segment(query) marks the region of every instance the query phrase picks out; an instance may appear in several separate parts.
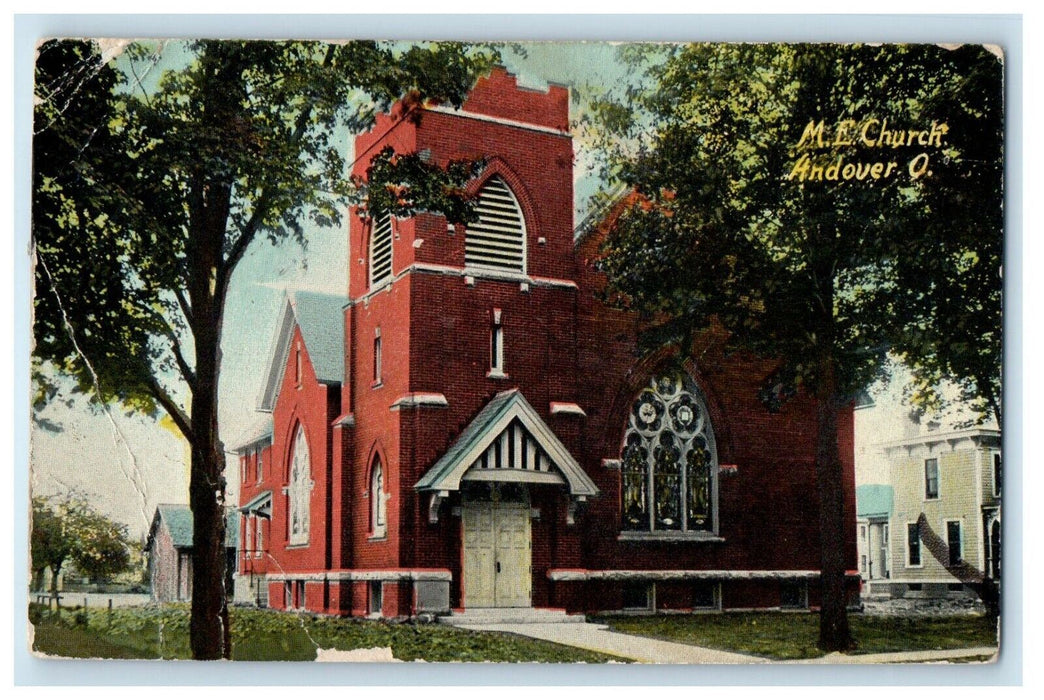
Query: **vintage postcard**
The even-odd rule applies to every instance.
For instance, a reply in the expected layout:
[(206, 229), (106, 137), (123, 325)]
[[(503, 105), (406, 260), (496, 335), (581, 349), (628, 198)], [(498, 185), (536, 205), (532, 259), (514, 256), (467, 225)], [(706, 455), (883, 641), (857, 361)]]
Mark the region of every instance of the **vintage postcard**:
[(33, 254), (30, 643), (35, 655), (70, 658), (373, 661), (611, 662), (684, 664), (994, 662), (1002, 602), (1001, 271), (1004, 237), (1004, 50), (994, 45), (770, 43), (463, 43), (82, 39), (41, 40), (35, 55), (32, 205)]

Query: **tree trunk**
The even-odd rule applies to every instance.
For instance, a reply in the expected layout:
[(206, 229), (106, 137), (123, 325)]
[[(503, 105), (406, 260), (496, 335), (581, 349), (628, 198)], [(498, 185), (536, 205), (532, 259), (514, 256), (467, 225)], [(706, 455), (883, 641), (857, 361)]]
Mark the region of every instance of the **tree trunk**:
[(60, 574), (61, 565), (52, 568), (51, 573), (51, 582), (50, 591), (52, 598), (57, 598), (58, 590), (58, 582)]
[(845, 563), (843, 473), (838, 444), (838, 422), (837, 375), (833, 358), (825, 354), (818, 361), (816, 470), (820, 505), (819, 516), (821, 547), (821, 601), (819, 647), (826, 651), (845, 651), (852, 646), (846, 610), (845, 581), (846, 568)]
[(225, 587), (225, 514), (224, 510), (225, 480), (224, 476), (225, 460), (218, 438), (217, 421), (217, 342), (213, 328), (200, 328), (196, 333), (197, 355), (197, 380), (193, 394), (191, 419), (194, 441), (192, 450), (190, 480), (190, 505), (194, 518), (192, 589), (190, 639), (193, 659), (229, 658), (230, 653), (230, 634)]

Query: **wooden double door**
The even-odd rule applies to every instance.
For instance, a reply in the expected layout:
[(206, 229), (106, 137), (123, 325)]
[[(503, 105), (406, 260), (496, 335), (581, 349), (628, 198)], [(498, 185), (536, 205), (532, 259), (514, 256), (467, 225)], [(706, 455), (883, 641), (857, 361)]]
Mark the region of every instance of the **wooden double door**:
[(463, 580), (465, 608), (496, 607), (531, 607), (531, 539), (530, 510), (527, 501), (509, 502), (480, 500), (463, 502), (462, 509), (464, 563)]

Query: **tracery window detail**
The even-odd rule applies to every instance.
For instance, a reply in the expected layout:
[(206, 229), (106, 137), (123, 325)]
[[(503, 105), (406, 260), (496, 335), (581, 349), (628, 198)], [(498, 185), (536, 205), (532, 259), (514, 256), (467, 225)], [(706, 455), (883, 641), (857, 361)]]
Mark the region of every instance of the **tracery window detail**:
[(380, 458), (376, 457), (371, 471), (370, 492), (370, 526), (371, 534), (376, 537), (384, 536), (386, 527), (386, 503), (383, 470)]
[(653, 379), (634, 400), (628, 421), (621, 460), (622, 486), (622, 529), (632, 531), (713, 531), (716, 482), (716, 462), (713, 433), (706, 407), (693, 381), (681, 372), (673, 372)]
[(289, 530), (289, 545), (307, 544), (309, 539), (310, 519), (310, 495), (314, 483), (311, 477), (311, 469), (308, 444), (302, 426), (298, 426), (294, 442), (287, 494), (289, 502), (288, 514)]

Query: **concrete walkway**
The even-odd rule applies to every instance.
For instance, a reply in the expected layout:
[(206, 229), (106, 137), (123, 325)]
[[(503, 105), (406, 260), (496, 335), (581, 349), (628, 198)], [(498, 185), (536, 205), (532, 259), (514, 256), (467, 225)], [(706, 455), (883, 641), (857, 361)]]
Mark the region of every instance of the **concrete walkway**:
[(607, 626), (593, 623), (502, 623), (492, 624), (459, 625), (465, 629), (511, 633), (620, 657), (644, 663), (687, 664), (753, 664), (776, 663), (799, 664), (879, 664), (939, 662), (943, 660), (995, 655), (997, 650), (991, 647), (852, 655), (833, 653), (815, 659), (776, 661), (755, 656), (638, 636), (612, 631)]
[(644, 663), (700, 664), (748, 664), (767, 663), (766, 659), (742, 654), (630, 635), (612, 631), (605, 625), (585, 623), (561, 624), (520, 623), (506, 624), (462, 625), (467, 629), (511, 633), (625, 658)]

